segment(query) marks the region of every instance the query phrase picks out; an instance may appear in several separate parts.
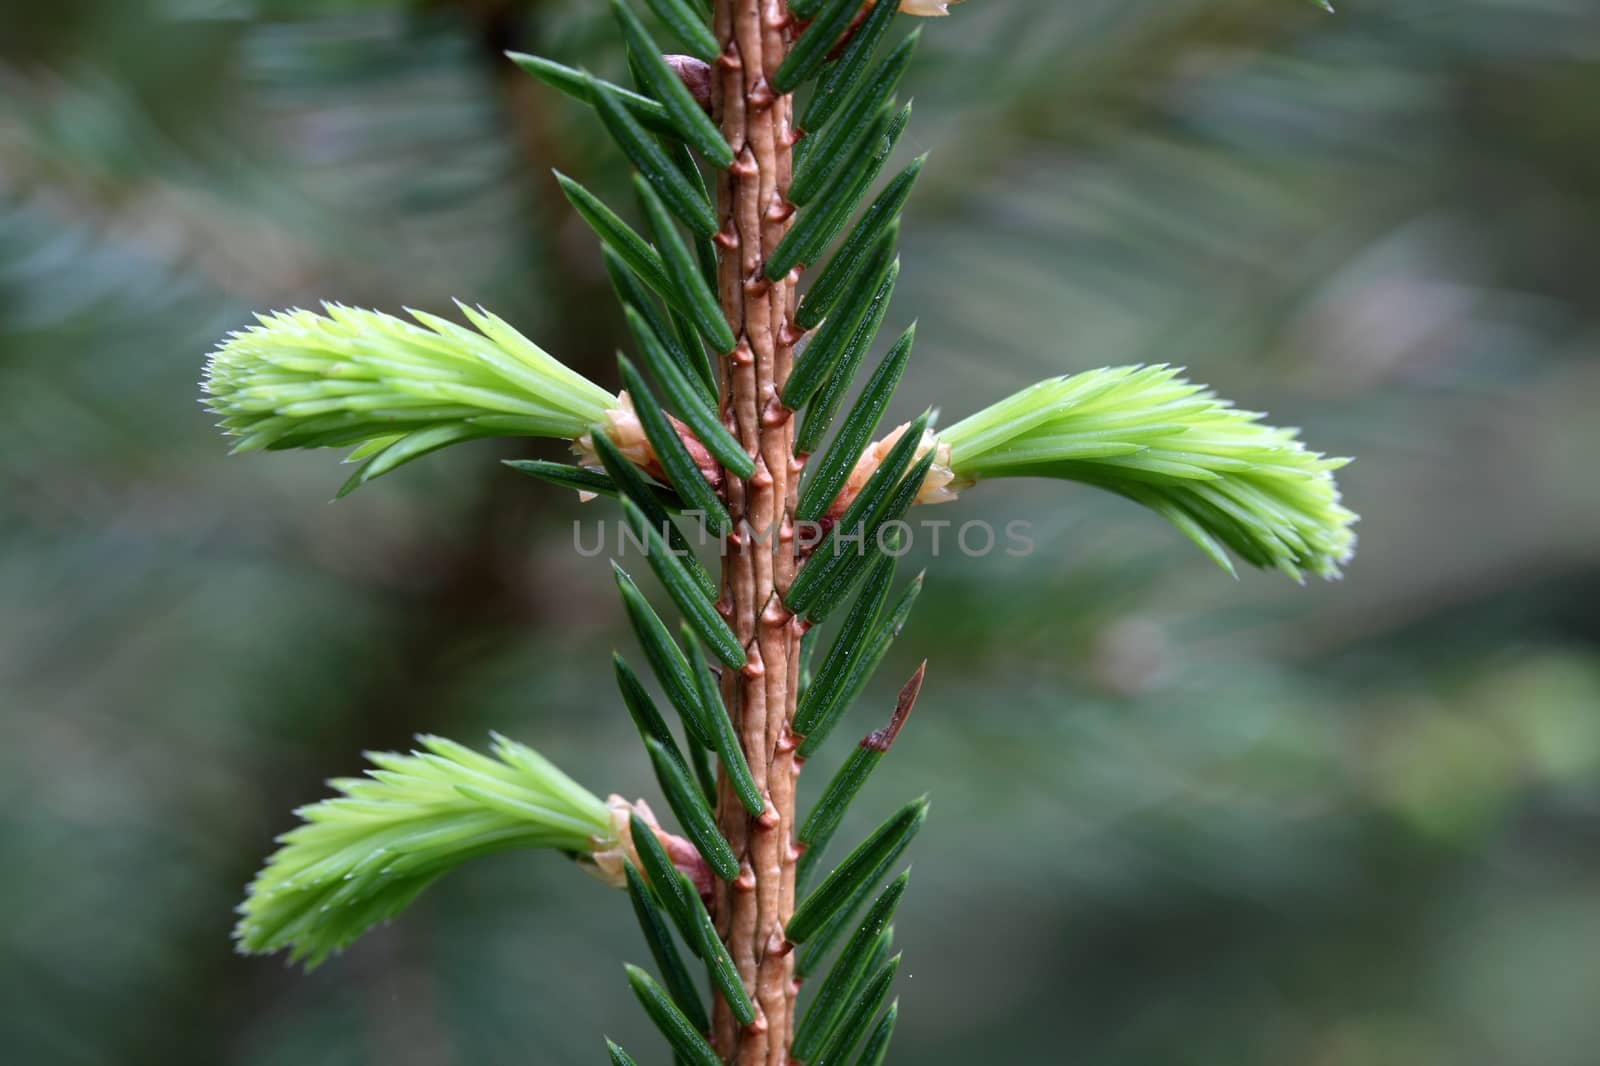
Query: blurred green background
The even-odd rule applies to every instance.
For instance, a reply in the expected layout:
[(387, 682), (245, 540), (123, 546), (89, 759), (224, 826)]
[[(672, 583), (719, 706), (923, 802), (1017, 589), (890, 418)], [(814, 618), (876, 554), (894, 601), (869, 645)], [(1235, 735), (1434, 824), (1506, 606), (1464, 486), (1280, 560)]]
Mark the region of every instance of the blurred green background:
[[(1058, 484), (987, 485), (935, 517), (1031, 521), (1035, 556), (939, 559), (918, 612), (846, 733), (875, 727), (919, 658), (932, 658), (921, 707), (860, 805), (858, 830), (924, 788), (935, 798), (897, 935), (907, 954), (895, 1062), (1225, 1066), (1586, 1066), (1597, 1061), (1600, 979), (1600, 361), (1600, 7), (1591, 0), (1348, 0), (1335, 18), (1293, 0), (973, 0), (928, 30), (909, 87), (919, 106), (902, 152), (935, 151), (907, 214), (904, 272), (890, 327), (921, 319), (918, 348), (895, 414), (941, 403), (950, 421), (1040, 376), (1110, 363), (1169, 361), (1356, 463), (1340, 478), (1361, 522), (1361, 552), (1343, 584), (1298, 589), (1274, 574), (1230, 581), (1167, 527), (1120, 501)], [(604, 567), (571, 552), (578, 501), (497, 466), (515, 447), (477, 444), (438, 454), (329, 507), (342, 476), (332, 452), (231, 459), (195, 399), (204, 353), (252, 310), (332, 298), (392, 310), (480, 300), (610, 387), (619, 328), (592, 240), (559, 198), (551, 166), (619, 196), (620, 160), (580, 108), (523, 78), (498, 57), (509, 46), (618, 74), (616, 37), (598, 0), (383, 2), (316, 0), (6, 0), (0, 12), (0, 979), (0, 1060), (25, 1066), (406, 1066), (599, 1062), (602, 1031), (664, 1062), (621, 978), (620, 960), (645, 954), (625, 901), (548, 854), (499, 856), (444, 880), (402, 920), (311, 976), (230, 952), (231, 907), (293, 807), (421, 729), (480, 744), (491, 727), (543, 749), (598, 793), (657, 794), (607, 677), (610, 647), (629, 644)], [(814, 796), (848, 737), (804, 781)]]

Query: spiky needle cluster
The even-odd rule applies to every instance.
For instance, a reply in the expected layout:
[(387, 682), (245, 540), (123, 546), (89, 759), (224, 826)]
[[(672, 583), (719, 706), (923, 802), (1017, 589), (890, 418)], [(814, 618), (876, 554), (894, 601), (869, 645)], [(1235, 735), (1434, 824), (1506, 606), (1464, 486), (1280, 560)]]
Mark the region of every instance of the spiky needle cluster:
[(1304, 572), (1335, 579), (1354, 551), (1354, 513), (1343, 507), (1332, 473), (1350, 461), (1307, 451), (1295, 430), (1262, 425), (1263, 414), (1238, 409), (1206, 388), (1186, 382), (1175, 367), (1114, 367), (1043, 381), (944, 430), (938, 438), (949, 447), (949, 465), (957, 479), (972, 481), (994, 477), (1043, 476), (1073, 480), (1105, 488), (1149, 507), (1176, 526), (1222, 568), (1234, 571), (1224, 545), (1254, 566), (1277, 568), (1299, 582)]
[[(1334, 578), (1355, 544), (1331, 474), (1339, 465), (1164, 367), (1118, 368), (1050, 379), (937, 432), (930, 412), (872, 441), (912, 353), (916, 328), (906, 327), (856, 388), (886, 318), (901, 266), (895, 250), (900, 214), (924, 164), (916, 158), (874, 191), (911, 118), (896, 96), (919, 35), (889, 43), (897, 13), (947, 14), (936, 0), (711, 0), (646, 0), (656, 23), (690, 54), (668, 56), (629, 0), (609, 0), (627, 49), (631, 88), (540, 57), (512, 54), (519, 67), (593, 110), (634, 168), (642, 231), (572, 178), (556, 175), (565, 196), (597, 236), (638, 357), (618, 357), (619, 394), (590, 383), (489, 312), (459, 308), (477, 331), (416, 311), (411, 321), (340, 306), (270, 315), (221, 344), (206, 368), (205, 401), (243, 450), (344, 445), (362, 465), (345, 491), (446, 444), (493, 435), (544, 436), (573, 441), (581, 462), (516, 461), (517, 470), (570, 489), (615, 498), (682, 623), (675, 633), (630, 574), (612, 564), (623, 606), (676, 728), (626, 659), (614, 656), (615, 681), (683, 837), (659, 830), (643, 804), (603, 803), (526, 747), (497, 737), (493, 759), (432, 737), (412, 756), (375, 755), (368, 778), (332, 782), (340, 796), (308, 807), (251, 887), (236, 934), (244, 951), (278, 951), (315, 965), (403, 907), (434, 878), (476, 854), (514, 847), (548, 847), (574, 854), (626, 888), (659, 977), (629, 965), (626, 980), (680, 1063), (881, 1065), (897, 1019), (892, 919), (908, 879), (893, 870), (928, 814), (925, 797), (903, 805), (830, 869), (823, 860), (836, 830), (906, 721), (923, 683), (923, 667), (905, 685), (888, 724), (861, 740), (802, 822), (796, 809), (795, 780), (864, 690), (912, 612), (923, 578), (896, 587), (895, 525), (913, 504), (939, 502), (977, 481), (1020, 475), (1073, 479), (1149, 506), (1231, 571), (1227, 549), (1253, 565)], [(723, 541), (721, 575), (702, 566), (676, 516), (696, 512)], [(831, 960), (798, 1016), (798, 982)], [(831, 530), (818, 545), (795, 536), (800, 522)], [(703, 962), (711, 1009), (690, 964)], [(634, 1061), (608, 1040), (612, 1063)]]
[(518, 847), (543, 847), (585, 855), (614, 843), (606, 806), (529, 747), (496, 735), (491, 759), (440, 737), (418, 737), (422, 750), (408, 755), (371, 753), (368, 776), (329, 782), (340, 795), (297, 810), (304, 824), (279, 837), (281, 845), (252, 883), (234, 933), (241, 949), (256, 954), (288, 949), (291, 959), (315, 967), (374, 925), (398, 913), (439, 875), (473, 857)]
[(577, 437), (617, 405), (618, 399), (555, 359), (493, 313), (458, 305), (478, 333), (425, 311), (410, 311), (415, 321), (330, 303), (323, 314), (298, 310), (259, 315), (259, 325), (231, 334), (209, 358), (203, 384), (206, 406), (221, 417), (223, 431), (240, 438), (234, 451), (356, 445), (349, 459), (363, 464), (340, 494), (434, 450), (455, 442), (491, 436)]

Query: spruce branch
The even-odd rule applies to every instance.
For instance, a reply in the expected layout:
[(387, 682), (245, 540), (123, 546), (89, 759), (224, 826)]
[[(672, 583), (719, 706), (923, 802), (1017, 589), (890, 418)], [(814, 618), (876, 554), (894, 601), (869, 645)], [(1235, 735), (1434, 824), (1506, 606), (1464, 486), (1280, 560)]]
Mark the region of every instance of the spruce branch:
[[(412, 321), (340, 306), (270, 315), (224, 341), (206, 367), (205, 401), (240, 450), (346, 446), (361, 466), (345, 491), (440, 446), (491, 435), (543, 436), (571, 441), (580, 465), (518, 461), (515, 469), (582, 494), (614, 496), (682, 620), (682, 641), (613, 560), (621, 603), (657, 682), (683, 723), (682, 746), (631, 667), (614, 653), (616, 684), (684, 838), (662, 830), (645, 804), (591, 795), (530, 749), (496, 736), (491, 758), (431, 736), (412, 755), (372, 755), (369, 776), (332, 782), (339, 795), (309, 807), (252, 885), (235, 935), (246, 952), (286, 950), (312, 967), (403, 907), (438, 876), (473, 856), (519, 846), (560, 849), (627, 894), (664, 984), (630, 964), (628, 983), (680, 1062), (775, 1066), (883, 1061), (896, 1023), (892, 917), (907, 877), (883, 883), (927, 818), (927, 798), (905, 804), (826, 872), (826, 848), (913, 709), (927, 663), (904, 685), (889, 724), (862, 739), (804, 821), (796, 800), (796, 778), (862, 693), (906, 624), (924, 582), (920, 574), (893, 597), (898, 521), (914, 503), (941, 503), (981, 480), (1028, 475), (1076, 480), (1132, 498), (1163, 516), (1229, 570), (1228, 549), (1255, 565), (1335, 578), (1354, 549), (1353, 514), (1340, 505), (1331, 460), (1163, 367), (1123, 367), (1049, 379), (936, 432), (932, 410), (871, 442), (910, 358), (915, 327), (900, 332), (828, 444), (822, 444), (886, 322), (898, 274), (900, 216), (925, 156), (872, 192), (912, 115), (895, 97), (918, 36), (887, 44), (895, 14), (948, 15), (948, 3), (916, 0), (645, 0), (652, 13), (695, 56), (667, 56), (629, 0), (607, 0), (626, 44), (635, 91), (540, 57), (510, 54), (532, 76), (590, 107), (633, 167), (642, 229), (563, 174), (559, 186), (595, 236), (641, 363), (618, 357), (624, 391), (613, 395), (569, 369), (493, 314), (461, 306), (474, 330), (416, 311)], [(673, 517), (694, 510), (723, 538), (720, 580), (698, 562)], [(797, 978), (813, 973), (847, 934), (845, 947), (796, 1027)], [(674, 929), (710, 976), (709, 1013), (672, 935)], [(813, 678), (808, 667), (822, 623), (844, 612)], [(813, 547), (796, 534), (804, 521), (832, 531)], [(803, 272), (826, 262), (800, 302)], [(797, 893), (811, 872), (822, 877), (802, 902)], [(634, 1061), (608, 1040), (612, 1063)], [(794, 92), (810, 94), (797, 122)]]

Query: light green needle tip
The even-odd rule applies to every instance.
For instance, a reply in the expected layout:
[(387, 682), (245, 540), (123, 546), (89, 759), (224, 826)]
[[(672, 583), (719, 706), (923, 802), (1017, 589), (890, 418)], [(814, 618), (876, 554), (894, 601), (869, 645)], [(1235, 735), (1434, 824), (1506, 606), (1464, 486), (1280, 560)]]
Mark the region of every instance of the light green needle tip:
[(552, 357), (496, 315), (463, 305), (458, 308), (476, 330), (424, 312), (410, 311), (412, 321), (378, 312), (328, 303), (321, 314), (299, 309), (258, 315), (258, 325), (228, 335), (208, 359), (202, 383), (205, 405), (220, 418), (220, 429), (238, 439), (234, 451), (354, 446), (350, 459), (362, 464), (344, 492), (436, 449), (460, 441), (495, 436), (578, 437), (617, 405), (617, 398)]
[(546, 847), (585, 855), (613, 837), (607, 806), (529, 747), (495, 735), (492, 758), (440, 737), (423, 736), (412, 754), (370, 753), (367, 776), (329, 782), (339, 795), (298, 810), (302, 824), (278, 838), (280, 845), (249, 887), (234, 934), (241, 952), (260, 955), (288, 949), (291, 960), (315, 967), (375, 925), (396, 915), (436, 878), (469, 858), (515, 847)]
[(1265, 426), (1259, 413), (1240, 410), (1202, 386), (1188, 383), (1175, 367), (1112, 367), (1039, 382), (946, 429), (939, 439), (950, 448), (950, 465), (959, 482), (1010, 476), (1045, 476), (1077, 481), (1115, 492), (1146, 506), (1172, 523), (1221, 567), (1233, 571), (1226, 548), (1254, 566), (1279, 569), (1298, 582), (1306, 572), (1334, 580), (1354, 554), (1356, 514), (1343, 506), (1333, 472), (1349, 461), (1310, 451), (1298, 440), (1298, 430)]

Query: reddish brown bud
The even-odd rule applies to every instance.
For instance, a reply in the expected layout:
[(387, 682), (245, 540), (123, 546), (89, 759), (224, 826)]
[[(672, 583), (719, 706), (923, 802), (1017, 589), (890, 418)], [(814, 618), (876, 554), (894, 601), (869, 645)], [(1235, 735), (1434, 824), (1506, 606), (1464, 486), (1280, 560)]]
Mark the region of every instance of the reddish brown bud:
[(674, 54), (667, 54), (662, 57), (687, 89), (698, 105), (709, 114), (711, 110), (712, 92), (711, 70), (707, 63), (693, 56)]

